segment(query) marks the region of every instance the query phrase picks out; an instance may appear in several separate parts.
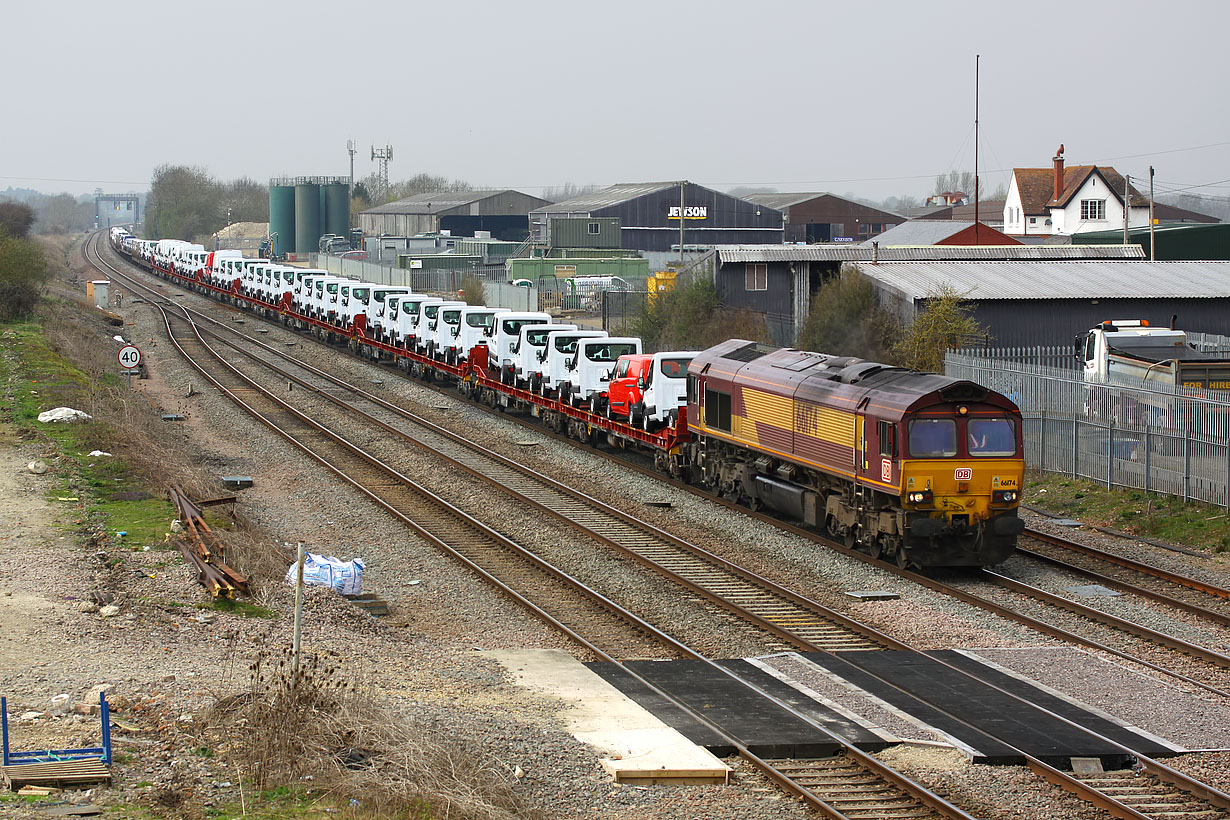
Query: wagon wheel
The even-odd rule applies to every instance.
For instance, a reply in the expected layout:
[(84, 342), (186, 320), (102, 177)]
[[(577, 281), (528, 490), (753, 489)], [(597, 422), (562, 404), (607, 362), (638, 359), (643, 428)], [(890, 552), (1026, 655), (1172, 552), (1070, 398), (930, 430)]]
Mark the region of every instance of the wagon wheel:
[(869, 553), (872, 558), (878, 560), (881, 558), (884, 552), (884, 546), (883, 537), (876, 537), (869, 543)]
[(904, 544), (898, 546), (895, 555), (896, 565), (901, 569), (907, 569), (911, 563), (909, 552)]
[(846, 547), (853, 549), (857, 547), (858, 542), (857, 527), (852, 526), (843, 536), (843, 541)]

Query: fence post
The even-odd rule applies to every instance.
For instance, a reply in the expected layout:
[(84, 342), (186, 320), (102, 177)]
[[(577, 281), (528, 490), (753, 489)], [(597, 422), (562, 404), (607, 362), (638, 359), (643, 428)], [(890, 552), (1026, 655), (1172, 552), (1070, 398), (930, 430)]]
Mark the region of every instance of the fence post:
[[(1152, 440), (1151, 424), (1146, 423), (1145, 432), (1145, 446), (1146, 444), (1144, 463), (1144, 489), (1146, 493), (1150, 491), (1151, 487), (1151, 462)], [(1230, 452), (1230, 447), (1227, 451)]]
[(1039, 469), (1043, 470), (1047, 470), (1046, 447), (1046, 425), (1047, 415), (1046, 406), (1044, 405), (1041, 411), (1040, 418), (1039, 447)]
[(1191, 469), (1191, 441), (1192, 431), (1190, 421), (1187, 426), (1187, 434), (1184, 440), (1184, 466), (1183, 489), (1183, 499), (1186, 503), (1190, 497)]
[(1079, 417), (1076, 412), (1075, 408), (1073, 408), (1073, 426), (1072, 465), (1072, 477), (1077, 479), (1078, 473), (1079, 432)]
[(1114, 452), (1114, 422), (1113, 415), (1109, 421), (1108, 429), (1107, 450), (1108, 461), (1107, 474), (1107, 490), (1113, 489), (1114, 464), (1115, 457)]
[(1226, 452), (1225, 488), (1224, 505), (1230, 511), (1230, 441), (1226, 441), (1223, 445)]

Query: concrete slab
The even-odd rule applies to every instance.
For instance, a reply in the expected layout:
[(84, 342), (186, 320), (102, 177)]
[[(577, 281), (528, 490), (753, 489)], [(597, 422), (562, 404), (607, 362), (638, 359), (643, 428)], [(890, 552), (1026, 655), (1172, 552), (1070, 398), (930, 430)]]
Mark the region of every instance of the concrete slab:
[(560, 650), (493, 650), (482, 653), (502, 664), (519, 685), (561, 701), (560, 719), (575, 738), (593, 747), (606, 756), (600, 761), (616, 782), (636, 784), (668, 783), (672, 784), (727, 783), (731, 769), (718, 758), (668, 726), (574, 658)]

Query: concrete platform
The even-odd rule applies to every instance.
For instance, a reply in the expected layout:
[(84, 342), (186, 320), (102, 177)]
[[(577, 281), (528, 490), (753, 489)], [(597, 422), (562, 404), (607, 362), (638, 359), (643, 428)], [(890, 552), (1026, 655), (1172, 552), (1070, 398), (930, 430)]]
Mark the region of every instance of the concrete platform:
[(601, 762), (616, 782), (635, 784), (698, 784), (727, 783), (731, 769), (711, 752), (697, 745), (660, 720), (574, 658), (559, 650), (499, 650), (482, 653), (502, 663), (518, 684), (561, 701), (560, 719), (575, 738), (590, 745), (606, 756)]

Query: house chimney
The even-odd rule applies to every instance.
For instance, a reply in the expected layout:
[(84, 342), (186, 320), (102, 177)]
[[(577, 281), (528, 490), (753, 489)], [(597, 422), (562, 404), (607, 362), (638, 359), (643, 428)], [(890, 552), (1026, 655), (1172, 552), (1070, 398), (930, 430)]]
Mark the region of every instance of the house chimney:
[(1064, 147), (1062, 143), (1053, 159), (1054, 169), (1054, 192), (1053, 199), (1058, 200), (1061, 196), (1065, 187), (1064, 178), (1064, 158), (1063, 160)]

